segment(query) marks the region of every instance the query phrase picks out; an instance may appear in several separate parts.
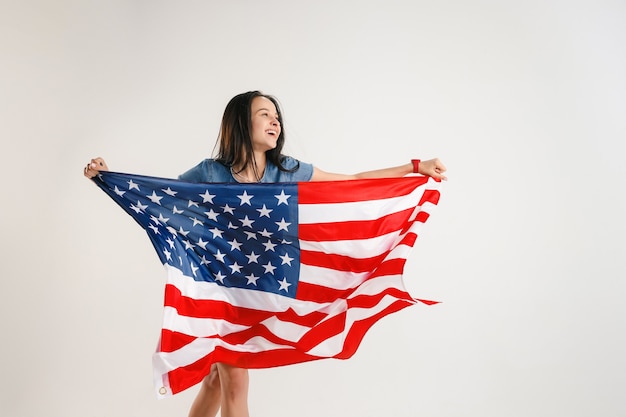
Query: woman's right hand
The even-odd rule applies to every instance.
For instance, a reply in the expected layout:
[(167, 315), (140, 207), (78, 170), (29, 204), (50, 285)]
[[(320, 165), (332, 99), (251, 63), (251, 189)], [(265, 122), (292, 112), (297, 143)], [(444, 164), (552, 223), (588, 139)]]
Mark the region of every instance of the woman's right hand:
[(429, 176), (439, 180), (448, 180), (443, 173), (446, 172), (446, 168), (441, 161), (437, 158), (433, 159), (427, 160), (419, 162), (419, 174)]
[(99, 174), (100, 171), (108, 171), (108, 168), (105, 162), (102, 158), (98, 157), (92, 159), (84, 168), (84, 176), (91, 179), (92, 178)]

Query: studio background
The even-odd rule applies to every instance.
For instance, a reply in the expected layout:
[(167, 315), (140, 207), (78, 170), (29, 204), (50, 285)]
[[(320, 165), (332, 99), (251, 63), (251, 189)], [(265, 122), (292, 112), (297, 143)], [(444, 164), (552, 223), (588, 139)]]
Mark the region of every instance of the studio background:
[(278, 97), (284, 111), (288, 154), (332, 172), (349, 173), (402, 164), (410, 159), (439, 157), (450, 168), (440, 203), (420, 236), (405, 271), (405, 283), (414, 296), (443, 301), (438, 306), (416, 306), (384, 318), (369, 332), (356, 356), (347, 361), (330, 360), (251, 372), (250, 407), (253, 416), (417, 416), (625, 416), (626, 346), (626, 260), (626, 167), (620, 145), (626, 136), (626, 4), (622, 1), (424, 1), (420, 0), (354, 1), (77, 1), (3, 1), (0, 17), (0, 104), (2, 265), (0, 316), (0, 414), (4, 416), (186, 416), (197, 388), (162, 401), (153, 394), (151, 360), (160, 331), (164, 272), (144, 231), (81, 173), (91, 157), (104, 156), (112, 170), (173, 178), (212, 153), (224, 106), (233, 95), (256, 88)]

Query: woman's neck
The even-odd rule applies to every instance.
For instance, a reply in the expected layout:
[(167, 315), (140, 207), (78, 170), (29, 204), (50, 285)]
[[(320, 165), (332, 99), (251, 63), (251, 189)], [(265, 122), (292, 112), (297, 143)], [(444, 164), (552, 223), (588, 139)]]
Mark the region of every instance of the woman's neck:
[(259, 182), (263, 176), (265, 171), (266, 165), (266, 158), (265, 153), (254, 153), (254, 161), (243, 168), (243, 166), (232, 166), (231, 172), (234, 178), (239, 182)]

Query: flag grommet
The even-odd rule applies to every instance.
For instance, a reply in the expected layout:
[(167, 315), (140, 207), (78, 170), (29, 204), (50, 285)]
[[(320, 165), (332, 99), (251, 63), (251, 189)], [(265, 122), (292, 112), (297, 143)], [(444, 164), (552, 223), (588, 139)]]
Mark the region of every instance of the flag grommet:
[(167, 393), (167, 389), (165, 387), (161, 387), (159, 390), (159, 394), (162, 395), (166, 395)]

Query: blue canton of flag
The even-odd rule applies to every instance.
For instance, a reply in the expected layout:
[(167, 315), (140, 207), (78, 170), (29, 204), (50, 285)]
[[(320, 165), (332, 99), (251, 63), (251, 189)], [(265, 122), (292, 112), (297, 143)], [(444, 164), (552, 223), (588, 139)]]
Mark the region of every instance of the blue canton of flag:
[(298, 204), (297, 185), (293, 183), (243, 185), (220, 183), (200, 184), (160, 178), (157, 189), (153, 188), (154, 178), (135, 175), (131, 177), (113, 172), (105, 172), (107, 183), (96, 177), (95, 182), (146, 230), (163, 264), (174, 266), (197, 281), (215, 282), (220, 285), (269, 292), (294, 298), (297, 290), (300, 265), (298, 235)]

